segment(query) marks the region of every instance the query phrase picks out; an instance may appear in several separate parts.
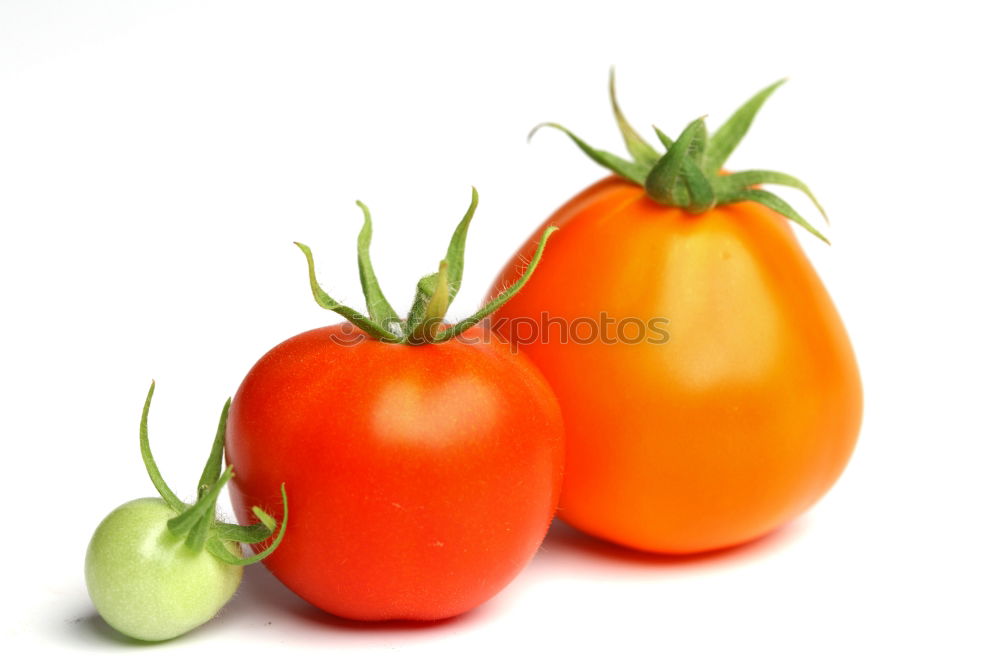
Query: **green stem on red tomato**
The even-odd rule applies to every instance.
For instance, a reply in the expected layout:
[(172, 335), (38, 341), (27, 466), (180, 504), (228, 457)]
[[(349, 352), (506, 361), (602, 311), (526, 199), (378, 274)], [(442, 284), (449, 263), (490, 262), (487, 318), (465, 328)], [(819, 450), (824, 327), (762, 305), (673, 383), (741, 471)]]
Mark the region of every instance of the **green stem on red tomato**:
[(435, 287), (427, 303), (424, 314), (418, 325), (413, 328), (407, 338), (407, 342), (411, 344), (418, 344), (424, 342), (433, 342), (444, 321), (444, 317), (447, 311), (451, 298), (449, 282), (449, 264), (447, 260), (442, 260), (439, 265), (439, 269), (436, 275)]
[(416, 345), (444, 342), (481, 321), (513, 296), (527, 282), (539, 260), (546, 241), (555, 228), (545, 229), (535, 254), (527, 266), (521, 279), (484, 306), (481, 310), (450, 327), (445, 327), (444, 323), (448, 308), (460, 289), (464, 270), (464, 253), (468, 229), (478, 204), (478, 191), (473, 187), (471, 203), (452, 235), (445, 257), (439, 264), (437, 272), (423, 277), (418, 281), (413, 303), (405, 320), (400, 320), (385, 300), (370, 260), (371, 216), (367, 207), (358, 202), (364, 213), (364, 223), (358, 239), (358, 261), (360, 278), (368, 307), (369, 317), (338, 302), (328, 295), (318, 284), (312, 252), (307, 245), (295, 243), (306, 256), (310, 285), (314, 299), (320, 306), (343, 316), (373, 339), (383, 342)]
[(363, 211), (364, 223), (358, 237), (357, 244), (358, 262), (363, 291), (365, 296), (367, 309), (371, 320), (385, 330), (389, 330), (395, 323), (399, 321), (399, 317), (389, 303), (381, 289), (374, 271), (370, 257), (370, 247), (372, 235), (372, 222), (370, 210), (360, 201), (355, 202)]

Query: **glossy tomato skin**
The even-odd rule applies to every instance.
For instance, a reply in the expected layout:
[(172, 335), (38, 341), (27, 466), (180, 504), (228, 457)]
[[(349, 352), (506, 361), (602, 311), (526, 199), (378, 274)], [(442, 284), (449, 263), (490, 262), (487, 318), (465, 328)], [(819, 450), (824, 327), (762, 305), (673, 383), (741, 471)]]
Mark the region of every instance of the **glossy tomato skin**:
[(251, 521), (250, 507), (257, 504), (280, 514), (275, 488), (286, 482), (290, 519), (283, 543), (264, 563), (287, 586), (309, 602), (335, 615), (356, 620), (434, 620), (458, 615), (493, 597), (525, 566), (540, 545), (555, 511), (563, 468), (563, 427), (559, 409), (549, 386), (531, 362), (497, 341), (468, 342), (484, 332), (478, 327), (447, 343), (415, 346), (382, 343), (363, 337), (349, 324), (307, 331), (273, 348), (251, 370), (234, 396), (228, 422), (226, 454), (239, 473), (229, 486), (240, 520)]
[[(768, 533), (803, 512), (829, 489), (847, 464), (859, 432), (862, 410), (861, 382), (853, 351), (835, 307), (784, 218), (753, 202), (725, 205), (697, 216), (653, 203), (638, 186), (610, 177), (581, 192), (541, 226), (560, 226), (531, 281), (493, 318), (498, 331), (510, 337), (513, 320), (597, 320), (603, 311), (612, 320), (669, 318), (647, 330), (646, 341), (639, 344), (559, 343), (558, 336), (518, 343), (547, 378), (561, 404), (566, 425), (566, 469), (559, 516), (586, 532), (635, 549), (665, 553), (691, 553), (737, 545)], [(521, 261), (536, 240), (531, 238), (500, 274), (495, 289), (516, 279)], [(624, 333), (632, 340), (636, 330), (634, 322)]]
[(89, 595), (98, 611), (108, 624), (127, 636), (145, 641), (163, 641), (186, 633), (213, 618), (235, 593), (242, 578), (243, 568), (222, 562), (203, 549), (196, 552), (185, 545), (184, 539), (169, 532), (167, 521), (179, 515), (160, 498), (142, 498), (125, 503), (114, 510), (99, 524), (88, 546), (85, 562), (85, 577)]

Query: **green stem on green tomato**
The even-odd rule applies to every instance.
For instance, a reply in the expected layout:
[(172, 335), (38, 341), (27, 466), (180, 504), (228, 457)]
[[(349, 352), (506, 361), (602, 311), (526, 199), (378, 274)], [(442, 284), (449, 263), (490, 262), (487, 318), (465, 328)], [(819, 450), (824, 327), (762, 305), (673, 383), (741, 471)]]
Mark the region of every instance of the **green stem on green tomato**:
[[(206, 548), (219, 559), (230, 564), (247, 565), (261, 560), (277, 548), (284, 536), (288, 519), (288, 502), (284, 484), (281, 485), (283, 516), (279, 531), (275, 537), (277, 521), (260, 507), (254, 506), (251, 510), (260, 522), (247, 526), (216, 522), (216, 507), (221, 490), (236, 473), (231, 465), (220, 474), (228, 415), (231, 401), (227, 400), (222, 411), (213, 444), (198, 485), (196, 501), (190, 506), (181, 501), (162, 478), (151, 452), (148, 434), (148, 417), (155, 386), (152, 381), (143, 408), (140, 423), (140, 452), (149, 477), (163, 500), (177, 515), (167, 521), (167, 529), (178, 538), (183, 538), (186, 546), (196, 553)], [(237, 558), (223, 541), (253, 544), (262, 542), (275, 536), (267, 548), (251, 558)]]

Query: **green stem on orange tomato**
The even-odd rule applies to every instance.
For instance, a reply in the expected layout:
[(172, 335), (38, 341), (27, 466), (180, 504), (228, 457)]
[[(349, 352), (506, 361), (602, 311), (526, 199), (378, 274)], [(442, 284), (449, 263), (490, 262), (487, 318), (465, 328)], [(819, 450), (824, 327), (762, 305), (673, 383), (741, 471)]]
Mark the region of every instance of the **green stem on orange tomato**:
[(626, 119), (617, 100), (614, 72), (612, 68), (609, 86), (613, 113), (631, 160), (594, 148), (564, 126), (554, 123), (545, 123), (534, 128), (529, 135), (529, 140), (540, 127), (551, 127), (564, 133), (592, 160), (623, 178), (644, 187), (649, 197), (660, 204), (682, 208), (692, 213), (701, 213), (719, 205), (747, 201), (760, 203), (794, 222), (828, 244), (829, 240), (780, 197), (759, 187), (765, 184), (791, 187), (804, 193), (826, 219), (826, 215), (813, 194), (801, 180), (776, 171), (755, 170), (726, 174), (722, 172), (724, 163), (746, 134), (760, 108), (776, 89), (784, 83), (783, 79), (763, 89), (744, 104), (713, 134), (709, 136), (702, 117), (689, 124), (675, 142), (654, 126), (656, 133), (666, 151), (661, 155), (635, 131)]

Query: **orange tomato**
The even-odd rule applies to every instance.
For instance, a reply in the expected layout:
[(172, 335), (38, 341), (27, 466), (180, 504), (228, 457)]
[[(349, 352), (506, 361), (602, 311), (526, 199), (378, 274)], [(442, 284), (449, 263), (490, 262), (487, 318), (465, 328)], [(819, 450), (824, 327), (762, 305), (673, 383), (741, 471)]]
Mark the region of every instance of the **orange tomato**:
[[(668, 553), (688, 553), (734, 545), (759, 537), (802, 513), (831, 487), (850, 457), (860, 426), (862, 403), (859, 373), (848, 337), (831, 300), (784, 219), (755, 202), (734, 203), (696, 215), (652, 202), (640, 187), (613, 176), (590, 187), (557, 211), (544, 225), (559, 227), (531, 281), (500, 312), (495, 322), (501, 334), (517, 336), (518, 320), (549, 321), (547, 336), (517, 341), (551, 384), (562, 406), (567, 432), (567, 457), (559, 516), (586, 532), (633, 548)], [(611, 336), (635, 340), (638, 320), (644, 323), (666, 317), (669, 338), (647, 329), (644, 342), (560, 342), (563, 330), (587, 338), (594, 327), (579, 322), (599, 322), (603, 312)], [(513, 259), (498, 278), (497, 287), (514, 282), (523, 262)], [(533, 237), (515, 256), (529, 256), (537, 240)]]
[[(847, 464), (860, 429), (863, 393), (855, 357), (838, 312), (783, 217), (745, 193), (697, 213), (652, 200), (650, 188), (621, 177), (633, 173), (626, 169), (585, 189), (542, 225), (559, 227), (531, 281), (497, 313), (492, 326), (532, 359), (550, 383), (562, 407), (566, 428), (566, 464), (559, 516), (587, 533), (633, 548), (662, 553), (691, 553), (737, 545), (764, 535), (804, 512), (830, 488)], [(516, 280), (538, 239), (538, 233), (524, 245), (497, 278), (495, 290)], [(772, 172), (745, 172), (760, 181), (788, 184), (793, 178)], [(726, 192), (728, 174), (713, 170), (717, 192)], [(639, 141), (620, 117), (627, 140)], [(755, 100), (757, 107), (776, 85)]]

